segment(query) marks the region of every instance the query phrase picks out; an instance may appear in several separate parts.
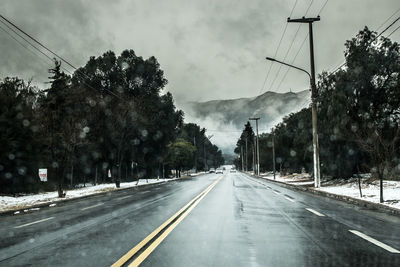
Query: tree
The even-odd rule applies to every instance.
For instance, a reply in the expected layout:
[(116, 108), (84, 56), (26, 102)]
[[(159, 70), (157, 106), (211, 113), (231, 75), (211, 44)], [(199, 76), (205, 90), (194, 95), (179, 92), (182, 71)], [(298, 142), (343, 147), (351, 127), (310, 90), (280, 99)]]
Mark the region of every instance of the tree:
[(38, 89), (18, 78), (5, 78), (0, 84), (0, 148), (0, 193), (10, 193), (15, 194), (21, 192), (30, 192), (39, 190), (39, 179), (37, 173), (37, 162), (41, 160), (40, 145), (36, 138), (38, 130), (38, 126), (34, 114), (34, 107), (36, 102)]
[(251, 153), (254, 147), (255, 139), (255, 135), (253, 130), (249, 121), (247, 121), (247, 122), (244, 126), (244, 128), (238, 141), (237, 142), (234, 152), (237, 154), (241, 155), (242, 158), (243, 156), (243, 163), (242, 170), (249, 170), (254, 168), (249, 168), (249, 163), (253, 161), (253, 153)]
[(81, 111), (78, 107), (82, 107), (82, 92), (80, 87), (71, 87), (70, 81), (70, 77), (61, 71), (61, 62), (55, 60), (55, 67), (49, 70), (51, 85), (46, 94), (42, 94), (38, 101), (38, 106), (37, 110), (38, 114), (41, 118), (41, 130), (43, 134), (43, 138), (42, 143), (48, 153), (49, 159), (52, 171), (49, 176), (56, 181), (57, 185), (58, 197), (65, 197), (64, 188), (64, 182), (66, 174), (66, 169), (68, 162), (71, 162), (76, 146), (84, 139), (86, 134), (89, 130), (87, 123)]
[(196, 149), (192, 144), (185, 140), (179, 137), (176, 141), (168, 145), (168, 153), (167, 158), (169, 163), (175, 168), (176, 172), (176, 177), (180, 177), (180, 174), (182, 170), (190, 169), (192, 166)]
[(380, 181), (380, 202), (383, 202), (383, 178), (389, 174), (394, 167), (398, 165), (400, 130), (400, 89), (399, 85), (400, 81), (400, 46), (384, 37), (377, 38), (377, 34), (366, 27), (354, 38), (346, 42), (346, 48), (345, 55), (347, 68), (338, 72), (331, 79), (334, 83), (330, 89), (327, 75), (323, 75), (321, 84), (331, 99), (329, 108), (335, 111), (340, 111), (334, 116), (338, 131), (342, 136), (356, 143), (360, 150), (367, 154), (370, 158), (367, 162), (373, 173), (376, 173)]
[(161, 163), (165, 159), (167, 144), (176, 138), (178, 129), (183, 120), (183, 113), (175, 108), (172, 96), (169, 92), (161, 96), (161, 91), (167, 83), (159, 64), (155, 58), (151, 57), (145, 60), (141, 57), (136, 56), (133, 50), (124, 50), (118, 58), (111, 50), (98, 57), (91, 57), (87, 64), (75, 72), (72, 80), (75, 85), (89, 86), (97, 89), (101, 92), (94, 98), (95, 106), (95, 111), (90, 120), (90, 124), (94, 130), (92, 142), (96, 145), (100, 162), (103, 167), (103, 176), (107, 174), (107, 169), (117, 166), (117, 174), (115, 178), (117, 188), (121, 179), (121, 169), (123, 164), (130, 166), (132, 161), (136, 162), (143, 175), (153, 175), (155, 170), (159, 170)]

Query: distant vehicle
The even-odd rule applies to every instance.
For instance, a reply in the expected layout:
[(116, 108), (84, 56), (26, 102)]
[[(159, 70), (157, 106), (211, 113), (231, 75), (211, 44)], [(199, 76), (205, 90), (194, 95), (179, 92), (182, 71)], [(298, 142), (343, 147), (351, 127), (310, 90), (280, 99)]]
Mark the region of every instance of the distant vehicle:
[(209, 173), (215, 173), (215, 168), (210, 168), (209, 171)]
[(236, 173), (236, 169), (235, 168), (231, 168), (230, 171), (230, 173)]
[(223, 169), (221, 168), (217, 168), (215, 172), (216, 174), (220, 173), (223, 174)]

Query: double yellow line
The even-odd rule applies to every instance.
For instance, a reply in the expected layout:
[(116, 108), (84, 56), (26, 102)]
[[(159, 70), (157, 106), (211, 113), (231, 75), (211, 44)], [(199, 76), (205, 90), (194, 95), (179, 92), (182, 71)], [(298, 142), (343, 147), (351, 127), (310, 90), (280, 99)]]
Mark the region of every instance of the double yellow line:
[(130, 250), (110, 267), (118, 267), (122, 266), (127, 262), (161, 232), (162, 232), (139, 256), (128, 265), (129, 267), (136, 266), (140, 265), (169, 234), (198, 204), (213, 188), (224, 176), (220, 176), (220, 177), (183, 207), (176, 213), (161, 225), (134, 247)]

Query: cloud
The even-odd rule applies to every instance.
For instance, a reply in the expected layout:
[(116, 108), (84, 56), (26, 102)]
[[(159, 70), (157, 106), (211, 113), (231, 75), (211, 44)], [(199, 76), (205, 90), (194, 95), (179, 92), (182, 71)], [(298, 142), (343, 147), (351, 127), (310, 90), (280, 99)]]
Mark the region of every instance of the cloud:
[[(170, 0), (166, 1), (152, 0), (141, 1), (121, 0), (112, 1), (102, 0), (95, 1), (83, 0), (43, 0), (27, 1), (1, 0), (0, 7), (3, 14), (75, 65), (82, 66), (90, 56), (98, 56), (110, 49), (118, 53), (125, 49), (132, 49), (139, 55), (144, 57), (155, 56), (159, 61), (169, 83), (166, 90), (171, 91), (178, 101), (200, 101), (254, 96), (260, 93), (270, 63), (265, 61), (265, 56), (273, 56), (285, 28), (286, 32), (276, 56), (282, 60), (293, 41), (292, 49), (288, 53), (287, 61), (291, 62), (298, 51), (299, 55), (294, 63), (300, 67), (309, 68), (308, 41), (300, 51), (300, 46), (308, 32), (307, 25), (301, 25), (297, 38), (292, 40), (299, 25), (285, 24), (295, 0), (270, 1), (260, 0), (247, 1), (231, 0)], [(397, 0), (388, 0), (378, 4), (375, 0), (329, 1), (321, 16), (321, 21), (314, 25), (315, 54), (317, 73), (334, 68), (343, 61), (344, 41), (354, 36), (365, 24), (374, 30), (391, 15), (398, 5)], [(47, 81), (47, 68), (52, 65), (48, 63), (42, 64), (38, 58), (16, 43), (0, 29), (0, 62), (0, 76), (16, 75), (26, 78), (33, 77), (41, 82)], [(283, 92), (290, 90), (300, 91), (308, 88), (308, 78), (303, 74), (292, 69), (285, 78), (286, 67), (281, 67), (281, 72), (277, 75), (278, 65), (274, 64), (264, 90)], [(302, 17), (311, 0), (298, 1), (292, 17)], [(314, 0), (308, 15), (313, 17), (317, 15), (325, 0)], [(399, 34), (394, 34), (392, 38), (399, 40)], [(276, 79), (273, 87), (271, 83)]]

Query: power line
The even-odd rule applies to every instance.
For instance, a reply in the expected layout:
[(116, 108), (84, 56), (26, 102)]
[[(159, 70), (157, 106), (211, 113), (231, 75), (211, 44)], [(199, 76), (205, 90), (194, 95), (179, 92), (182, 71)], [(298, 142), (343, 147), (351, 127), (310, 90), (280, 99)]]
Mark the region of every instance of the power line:
[(20, 34), (7, 24), (5, 22), (0, 20), (1, 24), (2, 23), (13, 32), (22, 39), (29, 44), (34, 48), (40, 53), (50, 60), (51, 61), (53, 62), (53, 58), (52, 58), (45, 53), (34, 45), (28, 40)]
[(387, 23), (392, 17), (400, 11), (400, 8), (398, 9), (388, 18), (375, 30), (378, 31), (379, 31), (380, 28), (384, 26), (383, 25)]
[[(307, 33), (297, 52), (290, 64), (294, 64), (296, 59), (303, 47), (309, 35), (308, 31)], [(283, 82), (286, 78), (288, 73), (290, 72), (291, 68), (287, 66), (286, 71), (277, 88), (279, 88), (276, 90), (279, 90)], [(320, 15), (326, 6), (329, 1), (330, 0), (326, 0), (322, 6), (321, 7), (318, 13)]]
[[(398, 17), (389, 25), (374, 38), (371, 41), (371, 43), (378, 39), (378, 37), (379, 37), (391, 27), (398, 21), (400, 20), (400, 16)], [(341, 69), (341, 68), (347, 64), (346, 61), (344, 62), (332, 72), (329, 74), (331, 75), (335, 73)], [(398, 28), (397, 28), (390, 34), (389, 35), (389, 36), (396, 31), (397, 31)]]
[(326, 0), (322, 7), (321, 8), (318, 13), (319, 16), (323, 10), (329, 1), (330, 0)]
[(46, 61), (41, 57), (33, 50), (21, 42), (14, 36), (4, 28), (0, 25), (0, 29), (8, 35), (16, 42), (21, 46), (30, 52), (34, 55), (38, 57), (41, 61), (41, 63), (42, 63), (48, 67), (48, 62)]
[(398, 26), (395, 30), (390, 33), (387, 37), (389, 37), (400, 28), (400, 26)]
[[(29, 34), (24, 31), (19, 27), (9, 20), (2, 15), (0, 13), (0, 18), (1, 18), (11, 25), (16, 29), (32, 40), (47, 51), (61, 60), (74, 69), (76, 74), (82, 76), (80, 77), (84, 77), (89, 78), (86, 74), (80, 71), (68, 61), (51, 50), (33, 37)], [(49, 56), (34, 45), (25, 38), (18, 33), (7, 24), (3, 21), (0, 20), (0, 22), (1, 22), (9, 28), (16, 34), (21, 38), (28, 43), (42, 54), (48, 58), (52, 60)], [(110, 90), (104, 87), (104, 91), (123, 101), (126, 101)], [(93, 87), (85, 82), (83, 82), (83, 84), (99, 93), (99, 90)], [(69, 71), (62, 67), (63, 69), (72, 75), (73, 74)]]
[[(293, 65), (305, 43), (309, 35), (308, 33), (307, 33), (300, 46), (295, 56), (290, 64)], [(278, 88), (277, 86), (278, 90), (279, 90), (284, 80), (285, 80), (287, 75), (291, 69), (292, 68), (287, 67), (287, 69), (283, 77), (280, 82)]]
[[(288, 22), (286, 22), (285, 27), (283, 31), (279, 42), (274, 54), (274, 56), (275, 58), (278, 52), (285, 34), (288, 26)], [(258, 94), (260, 94), (264, 89), (264, 88), (269, 76), (274, 62), (271, 62), (269, 69), (264, 80), (263, 85), (260, 89)], [(295, 8), (297, 4), (298, 0), (296, 0), (291, 10), (289, 17), (292, 15)]]
[(11, 25), (19, 31), (26, 35), (27, 36), (36, 43), (43, 48), (58, 58), (66, 63), (71, 67), (74, 69), (78, 69), (66, 60), (51, 50), (33, 37), (29, 34), (27, 33), (12, 22), (6, 18), (2, 15), (0, 13), (0, 17)]
[(374, 38), (372, 42), (374, 41), (385, 32), (391, 27), (398, 21), (400, 20), (400, 16), (395, 20), (380, 33)]
[[(286, 53), (282, 61), (285, 61), (291, 49), (298, 34), (301, 26), (301, 24), (300, 23), (297, 29), (290, 45), (286, 52)], [(270, 91), (275, 83), (275, 82), (278, 77), (282, 67), (282, 65), (279, 65), (279, 67), (274, 79), (269, 88), (270, 88)], [(305, 13), (305, 17), (307, 15), (314, 1), (315, 0), (311, 0)]]
[[(0, 22), (13, 32), (15, 34), (19, 37), (26, 42), (41, 54), (44, 56), (52, 62), (54, 62), (54, 59), (49, 56), (31, 42), (24, 37), (3, 21), (1, 19)], [(44, 61), (39, 55), (35, 53), (31, 50), (16, 39), (15, 36), (14, 36), (6, 30), (7, 29), (2, 28), (8, 35), (25, 48), (36, 55), (37, 56), (42, 60)], [(63, 67), (60, 67), (71, 75), (73, 74), (70, 71)]]

